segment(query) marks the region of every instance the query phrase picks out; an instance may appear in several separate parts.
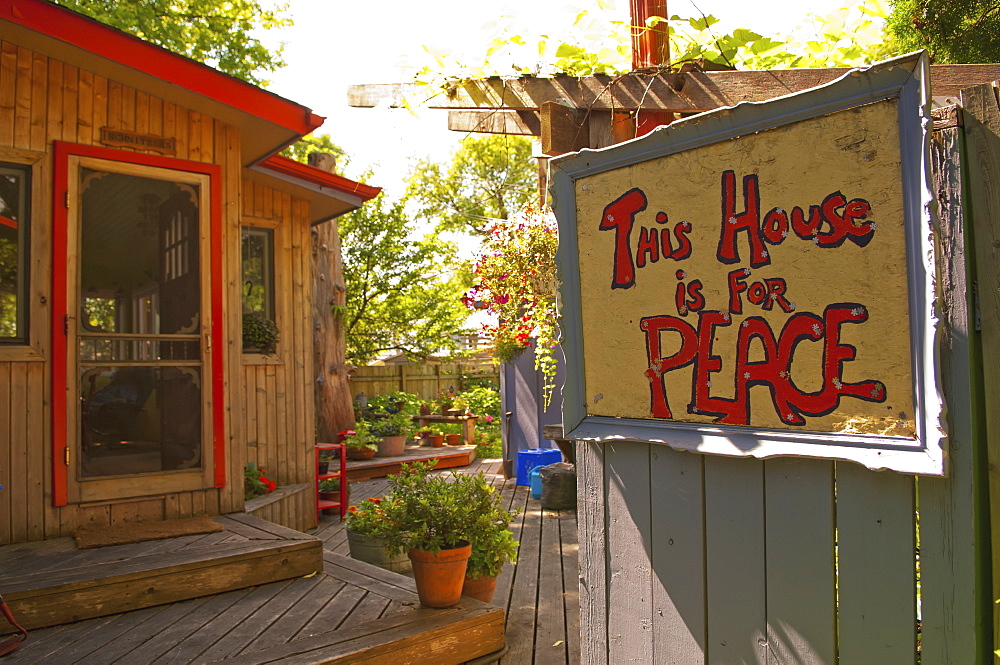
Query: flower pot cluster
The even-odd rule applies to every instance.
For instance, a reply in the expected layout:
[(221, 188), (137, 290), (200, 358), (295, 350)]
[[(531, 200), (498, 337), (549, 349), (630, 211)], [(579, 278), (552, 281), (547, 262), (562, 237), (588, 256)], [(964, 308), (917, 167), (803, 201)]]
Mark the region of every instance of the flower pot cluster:
[[(449, 607), (458, 603), (465, 585), (476, 586), (495, 586), (495, 579), (505, 562), (516, 560), (517, 544), (509, 530), (509, 522), (516, 514), (503, 509), (501, 498), (482, 473), (472, 476), (452, 472), (448, 475), (430, 475), (436, 461), (404, 465), (400, 473), (389, 478), (390, 493), (378, 503), (353, 510), (348, 522), (348, 531), (360, 531), (384, 539), (387, 553), (398, 554), (405, 552), (411, 562), (421, 604), (428, 607)], [(491, 592), (477, 597), (489, 603)]]

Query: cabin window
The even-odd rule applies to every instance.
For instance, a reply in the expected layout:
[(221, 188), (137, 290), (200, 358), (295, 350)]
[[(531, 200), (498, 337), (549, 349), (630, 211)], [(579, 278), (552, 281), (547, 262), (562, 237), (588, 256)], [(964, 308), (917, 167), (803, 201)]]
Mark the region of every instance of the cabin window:
[(242, 227), (242, 314), (258, 313), (270, 320), (275, 321), (274, 259), (273, 261), (274, 233), (271, 229), (252, 227)]
[(0, 162), (0, 343), (27, 344), (28, 301), (27, 296), (28, 274), (30, 166)]

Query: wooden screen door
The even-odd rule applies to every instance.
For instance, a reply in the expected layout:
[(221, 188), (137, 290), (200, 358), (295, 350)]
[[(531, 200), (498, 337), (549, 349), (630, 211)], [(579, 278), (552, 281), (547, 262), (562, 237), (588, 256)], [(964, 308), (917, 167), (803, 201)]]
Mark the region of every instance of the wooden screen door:
[(209, 273), (207, 266), (209, 177), (201, 174), (74, 156), (69, 158), (68, 302), (68, 333), (69, 393), (77, 408), (67, 409), (76, 421), (68, 428), (71, 460), (67, 487), (70, 500), (86, 501), (196, 489), (211, 485), (211, 425), (210, 400)]

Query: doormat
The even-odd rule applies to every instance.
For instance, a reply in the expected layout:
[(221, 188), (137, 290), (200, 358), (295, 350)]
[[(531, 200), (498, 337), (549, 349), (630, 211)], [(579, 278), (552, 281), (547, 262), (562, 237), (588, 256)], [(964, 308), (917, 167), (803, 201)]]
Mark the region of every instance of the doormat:
[(94, 529), (80, 528), (73, 535), (79, 549), (88, 549), (116, 545), (129, 544), (168, 538), (225, 531), (225, 527), (206, 515), (196, 517), (146, 522), (139, 522)]

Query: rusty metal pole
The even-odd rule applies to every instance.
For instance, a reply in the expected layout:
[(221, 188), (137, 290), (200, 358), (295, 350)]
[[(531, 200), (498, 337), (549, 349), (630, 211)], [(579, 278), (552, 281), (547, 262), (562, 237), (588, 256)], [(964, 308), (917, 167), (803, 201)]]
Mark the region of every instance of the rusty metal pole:
[[(662, 22), (652, 28), (646, 28), (646, 20), (656, 15), (667, 19), (667, 0), (630, 0), (630, 13), (632, 29), (632, 64), (633, 70), (652, 68), (668, 67), (670, 63), (669, 37), (666, 23)], [(641, 136), (651, 131), (658, 126), (668, 124), (674, 120), (673, 113), (658, 111), (638, 111), (630, 124), (631, 136)]]
[(661, 23), (650, 29), (646, 29), (646, 22), (650, 17), (657, 16), (668, 18), (666, 0), (630, 0), (632, 32), (632, 70), (653, 67), (669, 66), (670, 57), (668, 33), (665, 23)]

